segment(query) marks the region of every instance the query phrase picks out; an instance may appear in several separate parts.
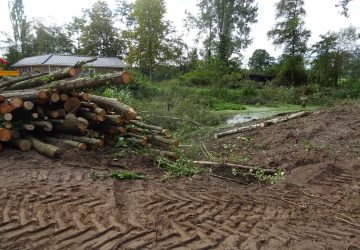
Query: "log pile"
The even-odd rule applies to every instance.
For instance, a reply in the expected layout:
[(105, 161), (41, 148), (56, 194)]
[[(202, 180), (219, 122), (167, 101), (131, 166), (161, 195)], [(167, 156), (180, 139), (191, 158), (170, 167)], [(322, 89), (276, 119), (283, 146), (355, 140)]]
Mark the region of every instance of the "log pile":
[(78, 63), (74, 66), (47, 74), (40, 74), (0, 82), (0, 151), (6, 146), (24, 151), (28, 151), (32, 148), (42, 154), (52, 158), (58, 157), (64, 152), (61, 145), (78, 148), (84, 150), (90, 147), (103, 147), (107, 141), (103, 138), (112, 139), (116, 136), (121, 136), (128, 142), (143, 145), (150, 145), (169, 146), (177, 144), (163, 128), (143, 123), (133, 108), (115, 99), (92, 95), (82, 91), (91, 88), (114, 84), (127, 84), (130, 79), (127, 72), (99, 75), (92, 77), (78, 77), (82, 63)]

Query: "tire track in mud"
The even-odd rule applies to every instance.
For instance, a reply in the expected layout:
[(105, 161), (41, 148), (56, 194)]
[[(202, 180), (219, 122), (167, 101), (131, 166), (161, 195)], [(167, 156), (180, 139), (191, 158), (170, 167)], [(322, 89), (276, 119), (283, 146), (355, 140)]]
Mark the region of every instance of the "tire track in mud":
[[(313, 211), (308, 214), (300, 207), (290, 206), (282, 201), (278, 202), (261, 197), (255, 198), (251, 195), (228, 195), (224, 193), (220, 196), (216, 194), (197, 192), (192, 192), (164, 189), (160, 189), (150, 195), (148, 203), (143, 206), (149, 217), (158, 218), (159, 222), (165, 229), (159, 232), (156, 241), (156, 247), (162, 249), (170, 249), (178, 247), (193, 249), (207, 249), (211, 248), (224, 249), (267, 249), (275, 242), (275, 246), (284, 246), (284, 249), (305, 239), (322, 240), (326, 248), (326, 242), (331, 242), (335, 245), (346, 237), (350, 240), (359, 240), (360, 229), (350, 225), (340, 224), (332, 219), (318, 217), (321, 211)], [(319, 229), (319, 219), (323, 224)], [(341, 231), (335, 228), (342, 228)], [(330, 216), (332, 211), (328, 211)]]
[[(352, 242), (359, 243), (360, 228), (350, 224), (348, 218), (342, 217), (343, 221), (336, 219), (325, 219), (319, 228), (319, 215), (325, 211), (316, 208), (310, 213), (295, 205), (290, 205), (282, 201), (241, 191), (237, 192), (219, 188), (208, 192), (202, 190), (196, 191), (196, 187), (184, 189), (176, 189), (176, 183), (169, 187), (157, 183), (137, 182), (114, 182), (114, 190), (111, 190), (113, 184), (111, 180), (92, 182), (86, 171), (74, 169), (64, 170), (29, 170), (22, 174), (21, 180), (12, 185), (0, 182), (0, 248), (9, 249), (92, 249), (174, 249), (179, 248), (198, 249), (288, 249), (306, 239), (321, 241), (317, 246), (326, 248), (325, 242), (331, 242), (334, 246), (343, 247), (336, 244), (345, 238)], [(336, 176), (320, 175), (311, 180), (312, 185), (325, 185), (333, 180), (347, 185), (358, 178), (346, 173), (342, 173)], [(298, 195), (290, 194), (284, 196), (285, 198), (295, 204), (300, 201)], [(290, 187), (293, 192), (297, 187)], [(333, 217), (333, 213), (326, 211)]]
[[(19, 178), (16, 184), (6, 183), (6, 175), (2, 176), (3, 181), (0, 187), (0, 249), (15, 249), (21, 245), (20, 249), (56, 249), (73, 248), (88, 249), (95, 245), (111, 245), (112, 240), (116, 245), (117, 236), (132, 236), (128, 226), (117, 220), (120, 216), (114, 205), (112, 192), (109, 192), (104, 183), (92, 182), (87, 172), (71, 169), (59, 171), (55, 169), (49, 170), (35, 170), (27, 169)], [(112, 180), (107, 180), (107, 185), (112, 184)], [(5, 173), (10, 175), (13, 173)]]

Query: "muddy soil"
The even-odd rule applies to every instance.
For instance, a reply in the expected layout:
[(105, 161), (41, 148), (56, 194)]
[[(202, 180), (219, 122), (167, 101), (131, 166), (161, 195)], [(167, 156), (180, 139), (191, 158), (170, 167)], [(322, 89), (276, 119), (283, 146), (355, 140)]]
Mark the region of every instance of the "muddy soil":
[[(108, 166), (111, 153), (104, 151), (80, 152), (68, 149), (62, 159), (51, 160), (32, 152), (20, 153), (9, 149), (0, 154), (0, 249), (294, 249), (360, 249), (360, 106), (343, 106), (315, 112), (309, 116), (270, 127), (207, 142), (208, 150), (226, 160), (253, 166), (283, 169), (286, 174), (284, 180), (272, 185), (263, 185), (256, 182), (246, 185), (213, 177), (208, 173), (177, 180), (163, 179), (164, 173), (148, 157), (131, 154), (123, 157), (118, 166), (148, 175), (148, 180), (124, 181), (107, 178), (110, 171), (118, 168)], [(231, 169), (220, 168), (214, 170), (217, 174), (231, 178)]]

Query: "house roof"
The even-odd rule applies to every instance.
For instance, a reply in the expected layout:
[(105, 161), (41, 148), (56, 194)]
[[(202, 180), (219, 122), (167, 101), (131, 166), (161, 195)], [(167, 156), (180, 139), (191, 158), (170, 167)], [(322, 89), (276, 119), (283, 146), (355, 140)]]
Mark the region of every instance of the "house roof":
[[(85, 61), (94, 58), (90, 56), (78, 56), (54, 54), (49, 54), (45, 55), (37, 56), (25, 58), (12, 65), (11, 67), (37, 66), (45, 65), (48, 66), (71, 66), (75, 65), (78, 61)], [(100, 68), (124, 68), (125, 66), (123, 61), (116, 57), (97, 57), (97, 60), (93, 62), (85, 64), (84, 66), (88, 66)]]
[(4, 64), (5, 65), (9, 64), (9, 62), (8, 62), (4, 59), (0, 57), (0, 63)]

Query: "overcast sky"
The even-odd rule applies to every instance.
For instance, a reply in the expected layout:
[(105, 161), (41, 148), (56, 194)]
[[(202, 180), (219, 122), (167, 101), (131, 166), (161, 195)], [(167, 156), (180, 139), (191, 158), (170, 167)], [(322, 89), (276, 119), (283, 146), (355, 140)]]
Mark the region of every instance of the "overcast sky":
[[(317, 41), (320, 34), (323, 34), (330, 30), (337, 31), (350, 25), (360, 27), (360, 20), (359, 16), (360, 10), (360, 0), (355, 0), (349, 5), (350, 11), (350, 18), (345, 18), (339, 14), (339, 9), (334, 7), (338, 0), (305, 0), (305, 8), (307, 12), (306, 20), (306, 27), (312, 31), (312, 36), (309, 42), (310, 44)], [(80, 15), (82, 8), (90, 8), (96, 0), (23, 0), (25, 11), (28, 19), (37, 18), (43, 18), (46, 23), (56, 23), (61, 24), (70, 21), (72, 16)], [(275, 49), (267, 38), (266, 34), (274, 24), (274, 5), (279, 0), (258, 0), (259, 11), (258, 18), (258, 23), (253, 26), (251, 36), (253, 39), (253, 43), (245, 52), (245, 58), (249, 57), (255, 49), (266, 49), (272, 56), (277, 56), (281, 53), (281, 49)], [(196, 11), (196, 0), (165, 0), (167, 7), (167, 19), (173, 22), (179, 32), (183, 34), (184, 40), (192, 47), (196, 46), (194, 43), (194, 34), (188, 34), (183, 27), (183, 20), (185, 16), (185, 10)], [(0, 31), (11, 32), (11, 27), (8, 10), (7, 0), (0, 0)], [(115, 0), (107, 0), (108, 3), (111, 8), (115, 8)]]

